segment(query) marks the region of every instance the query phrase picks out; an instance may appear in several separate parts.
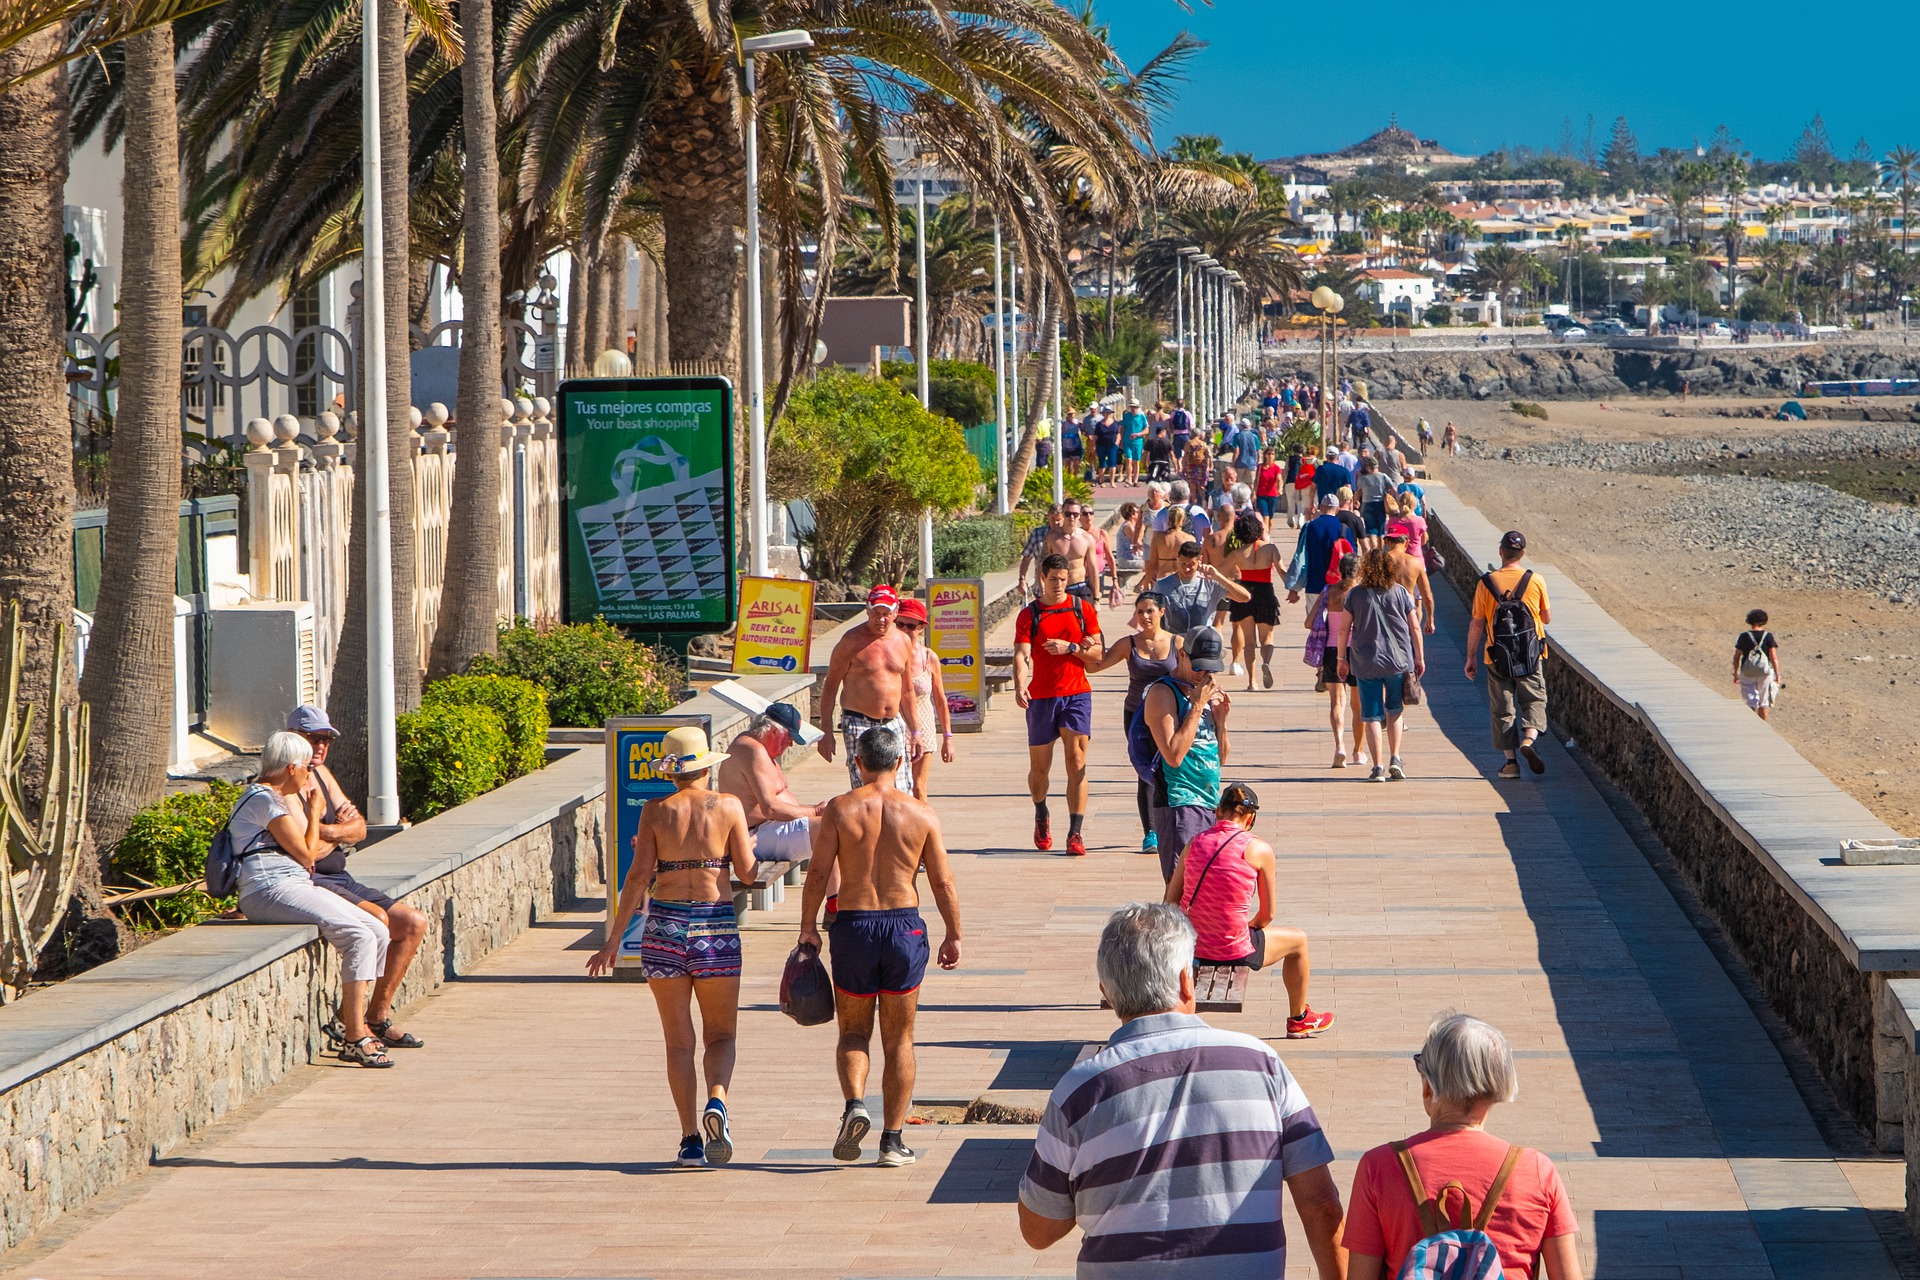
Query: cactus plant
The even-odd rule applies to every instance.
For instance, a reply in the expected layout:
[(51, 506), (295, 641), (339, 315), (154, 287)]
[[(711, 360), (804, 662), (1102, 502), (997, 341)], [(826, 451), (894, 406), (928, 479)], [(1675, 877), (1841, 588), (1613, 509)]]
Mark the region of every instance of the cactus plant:
[(55, 626), (52, 693), (44, 727), (46, 746), (37, 795), (41, 803), (37, 821), (23, 802), (26, 765), (35, 715), (19, 696), (24, 655), (18, 602), (8, 603), (0, 645), (4, 648), (5, 692), (0, 707), (0, 848), (5, 849), (5, 883), (0, 888), (0, 1003), (6, 1002), (32, 978), (40, 953), (51, 942), (66, 911), (83, 851), (87, 800), (89, 718), (86, 704), (66, 705), (62, 694), (69, 628)]

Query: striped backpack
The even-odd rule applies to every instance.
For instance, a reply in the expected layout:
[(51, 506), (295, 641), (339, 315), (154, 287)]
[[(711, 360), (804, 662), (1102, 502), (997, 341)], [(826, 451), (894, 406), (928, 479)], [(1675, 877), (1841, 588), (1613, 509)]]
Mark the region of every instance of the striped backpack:
[[(1414, 1244), (1396, 1274), (1396, 1280), (1502, 1280), (1504, 1272), (1499, 1250), (1486, 1229), (1523, 1149), (1509, 1145), (1506, 1157), (1477, 1214), (1472, 1214), (1470, 1200), (1459, 1181), (1447, 1181), (1432, 1198), (1427, 1197), (1412, 1155), (1403, 1142), (1393, 1142), (1417, 1209), (1424, 1237)], [(1453, 1227), (1447, 1225), (1441, 1206), (1451, 1189), (1460, 1198)]]

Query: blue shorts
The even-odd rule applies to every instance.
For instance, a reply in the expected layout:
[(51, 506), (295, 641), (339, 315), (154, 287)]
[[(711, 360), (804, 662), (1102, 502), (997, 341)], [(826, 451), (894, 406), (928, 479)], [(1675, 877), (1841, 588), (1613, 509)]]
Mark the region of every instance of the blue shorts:
[(697, 980), (741, 976), (741, 944), (732, 900), (714, 903), (653, 900), (649, 901), (641, 939), (641, 957), (644, 976), (650, 980), (688, 977)]
[(1399, 715), (1403, 710), (1403, 675), (1397, 674), (1380, 679), (1358, 678), (1357, 685), (1363, 723), (1382, 723), (1391, 715)]
[(909, 994), (921, 986), (930, 954), (925, 924), (916, 907), (885, 910), (841, 910), (828, 930), (834, 986), (843, 994), (861, 998)]
[(1371, 502), (1363, 505), (1361, 513), (1366, 531), (1370, 536), (1384, 536), (1386, 521), (1385, 502)]
[(1123, 446), (1124, 456), (1129, 460), (1138, 461), (1142, 459), (1144, 450), (1144, 439), (1131, 441)]
[(1068, 695), (1032, 699), (1026, 709), (1029, 746), (1043, 746), (1052, 744), (1062, 731), (1082, 735), (1090, 735), (1092, 724), (1092, 693), (1077, 693)]
[(1099, 445), (1097, 449), (1097, 465), (1103, 468), (1109, 468), (1119, 464), (1119, 445)]

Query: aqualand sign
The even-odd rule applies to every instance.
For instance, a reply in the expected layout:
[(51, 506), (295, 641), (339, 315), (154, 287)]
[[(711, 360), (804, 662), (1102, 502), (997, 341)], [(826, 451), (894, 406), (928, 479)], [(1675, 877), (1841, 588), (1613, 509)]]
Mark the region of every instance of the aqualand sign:
[(796, 673), (810, 670), (810, 648), (815, 585), (811, 580), (748, 576), (741, 579), (732, 671), (736, 674)]

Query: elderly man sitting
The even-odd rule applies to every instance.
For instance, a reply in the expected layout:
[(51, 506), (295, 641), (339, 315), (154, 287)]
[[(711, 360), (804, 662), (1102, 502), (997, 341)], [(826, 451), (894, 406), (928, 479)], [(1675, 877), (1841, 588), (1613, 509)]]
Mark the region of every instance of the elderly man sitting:
[(1194, 930), (1177, 906), (1134, 903), (1113, 914), (1103, 931), (1096, 961), (1101, 990), (1123, 1022), (1102, 1051), (1071, 1068), (1052, 1092), (1019, 1193), (1018, 1216), (1023, 1239), (1042, 1250), (1068, 1235), (1077, 1221), (1085, 1232), (1077, 1264), (1080, 1277), (1149, 1273), (1162, 1279), (1267, 1280), (1287, 1274), (1285, 1233), (1276, 1176), (1292, 1193), (1321, 1280), (1345, 1276), (1341, 1198), (1329, 1170), (1334, 1153), (1301, 1089), (1271, 1047), (1252, 1036), (1214, 1029), (1195, 1015)]
[(738, 797), (744, 807), (756, 861), (804, 862), (810, 857), (813, 828), (825, 806), (804, 804), (793, 796), (779, 760), (800, 735), (801, 721), (797, 709), (787, 703), (774, 703), (750, 721), (747, 729), (733, 739), (716, 776), (720, 792)]

